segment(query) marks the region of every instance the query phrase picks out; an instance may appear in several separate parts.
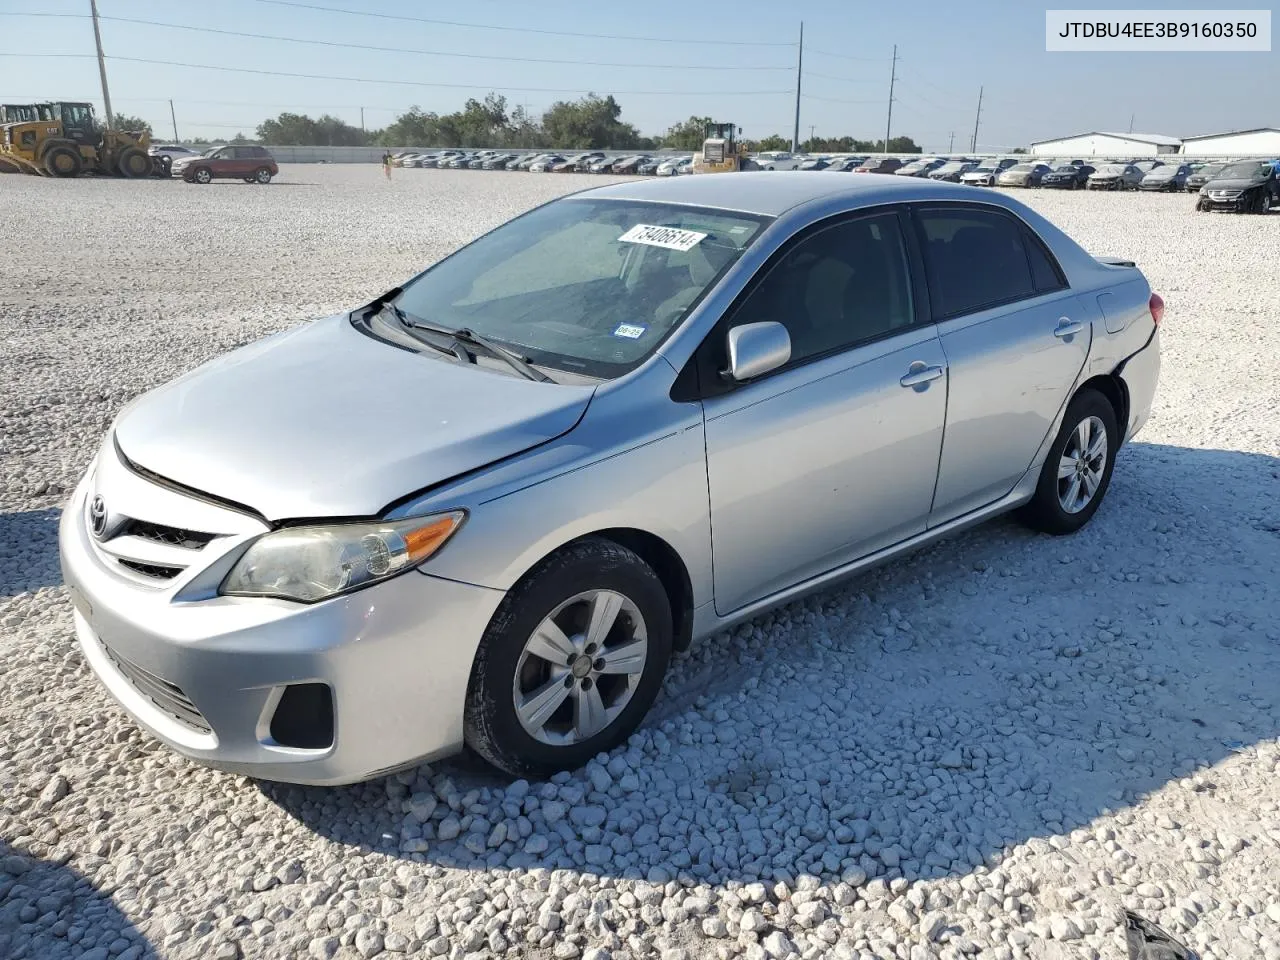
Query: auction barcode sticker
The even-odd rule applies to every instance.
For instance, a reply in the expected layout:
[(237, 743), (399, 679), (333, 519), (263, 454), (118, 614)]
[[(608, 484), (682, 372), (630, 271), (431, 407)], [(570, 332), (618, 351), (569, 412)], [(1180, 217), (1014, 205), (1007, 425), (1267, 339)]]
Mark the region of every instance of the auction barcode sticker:
[(1052, 52), (1075, 51), (1110, 52), (1267, 52), (1271, 51), (1271, 10), (1155, 10), (1046, 10), (1046, 50)]
[(684, 252), (691, 249), (708, 235), (703, 233), (676, 228), (642, 224), (637, 224), (618, 238), (619, 242), (644, 244)]

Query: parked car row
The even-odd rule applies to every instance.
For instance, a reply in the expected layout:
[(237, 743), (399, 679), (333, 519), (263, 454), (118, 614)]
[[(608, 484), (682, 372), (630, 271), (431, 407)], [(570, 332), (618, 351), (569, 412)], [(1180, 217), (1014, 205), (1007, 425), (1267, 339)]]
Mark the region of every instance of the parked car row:
[(436, 153), (401, 153), (392, 157), (391, 162), (394, 166), (424, 168), (496, 170), (561, 173), (574, 172), (581, 173), (666, 176), (687, 173), (692, 165), (693, 156), (653, 156), (641, 153), (608, 157), (602, 150), (572, 154), (552, 152), (524, 152), (444, 150)]

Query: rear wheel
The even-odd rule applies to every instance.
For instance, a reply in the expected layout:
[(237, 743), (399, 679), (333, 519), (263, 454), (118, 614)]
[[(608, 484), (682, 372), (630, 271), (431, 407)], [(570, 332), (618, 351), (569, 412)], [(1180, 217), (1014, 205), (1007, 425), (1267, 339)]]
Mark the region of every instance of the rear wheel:
[(122, 176), (128, 178), (138, 178), (148, 176), (151, 170), (151, 160), (146, 153), (135, 147), (127, 147), (121, 153), (118, 160), (117, 167)]
[(1022, 520), (1035, 529), (1055, 535), (1072, 533), (1084, 526), (1097, 510), (1108, 489), (1120, 436), (1115, 410), (1104, 394), (1087, 387), (1078, 393), (1069, 405), (1058, 435), (1049, 451), (1033, 498), (1022, 510)]
[(272, 178), (272, 174), (270, 169), (264, 166), (259, 168), (254, 175), (253, 180), (259, 184), (269, 184)]
[(78, 176), (83, 170), (82, 158), (78, 152), (70, 146), (58, 145), (48, 149), (44, 159), (44, 165), (47, 172), (52, 176), (61, 178)]
[(465, 712), (465, 742), (488, 761), (511, 775), (545, 777), (556, 771), (580, 767), (596, 754), (618, 745), (636, 729), (658, 693), (672, 649), (673, 632), (669, 599), (655, 572), (636, 554), (612, 541), (591, 537), (570, 545), (541, 562), (502, 602), (485, 632), (472, 669)]

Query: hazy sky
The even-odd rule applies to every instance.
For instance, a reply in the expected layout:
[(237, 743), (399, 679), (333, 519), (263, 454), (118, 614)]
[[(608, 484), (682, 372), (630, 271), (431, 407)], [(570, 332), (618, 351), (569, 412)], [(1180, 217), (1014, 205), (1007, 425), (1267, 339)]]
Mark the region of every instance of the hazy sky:
[[(382, 126), (412, 104), (443, 113), (458, 109), (466, 98), (495, 90), (536, 112), (589, 91), (615, 94), (627, 120), (651, 135), (694, 113), (738, 123), (748, 136), (791, 132), (795, 106), (796, 41), (803, 18), (805, 31), (801, 133), (876, 138), (884, 135), (892, 46), (898, 44), (899, 59), (892, 128), (932, 150), (969, 148), (980, 84), (985, 88), (978, 149), (1004, 149), (1051, 136), (1096, 130), (1133, 130), (1182, 136), (1280, 124), (1280, 54), (1048, 53), (1044, 51), (1044, 6), (1010, 0), (892, 2), (888, 0), (737, 0), (732, 4), (675, 0), (632, 2), (477, 0), (450, 4), (420, 0), (316, 0), (307, 7), (257, 0), (176, 3), (171, 0), (99, 0), (104, 48), (109, 56), (374, 80), (378, 82), (300, 78), (108, 59), (108, 77), (115, 110), (147, 118), (160, 136), (172, 135), (167, 98), (174, 99), (180, 135), (228, 138), (283, 110), (336, 115), (358, 125), (363, 104), (368, 128)], [(91, 24), (87, 18), (11, 16), (18, 11), (85, 15), (90, 0), (0, 0), (0, 102), (89, 98), (101, 104)], [(177, 29), (108, 18), (132, 19), (309, 40), (422, 50), (427, 53), (383, 52)], [(648, 40), (556, 35), (554, 31), (653, 38)], [(394, 15), (450, 21), (450, 25), (393, 19)], [(333, 12), (334, 8), (387, 15), (379, 17)], [(82, 58), (33, 57), (29, 54), (79, 54)], [(572, 62), (523, 62), (485, 57)]]

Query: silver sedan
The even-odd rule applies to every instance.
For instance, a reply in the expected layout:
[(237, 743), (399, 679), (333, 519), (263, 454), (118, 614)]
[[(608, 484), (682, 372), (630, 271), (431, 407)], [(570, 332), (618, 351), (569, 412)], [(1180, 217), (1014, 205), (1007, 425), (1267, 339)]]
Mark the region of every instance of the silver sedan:
[(272, 780), (348, 783), (470, 747), (509, 774), (541, 777), (622, 743), (646, 715), (673, 654), (742, 620), (964, 527), (1016, 508), (1034, 529), (1068, 535), (1092, 519), (1107, 492), (1117, 451), (1147, 420), (1158, 378), (1161, 301), (1132, 262), (1093, 258), (1046, 220), (1010, 197), (909, 177), (838, 178), (803, 172), (784, 177), (761, 173), (620, 183), (557, 200), (514, 219), (368, 304), (240, 348), (138, 399), (121, 412), (61, 519), (61, 554), (82, 652), (105, 686), (142, 725), (177, 751), (204, 763)]

